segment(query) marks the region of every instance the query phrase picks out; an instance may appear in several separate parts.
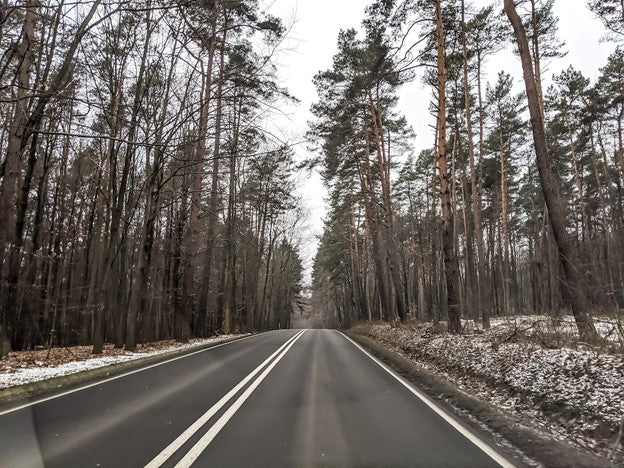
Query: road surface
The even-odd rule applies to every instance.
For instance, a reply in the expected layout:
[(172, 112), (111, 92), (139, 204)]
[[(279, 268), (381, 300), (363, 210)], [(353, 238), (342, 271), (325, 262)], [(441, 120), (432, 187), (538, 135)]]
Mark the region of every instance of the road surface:
[(470, 467), (513, 466), (497, 452), (381, 365), (337, 330), (284, 330), (265, 333), (215, 347), (0, 414), (0, 466), (5, 467), (155, 467), (318, 466), (461, 466)]

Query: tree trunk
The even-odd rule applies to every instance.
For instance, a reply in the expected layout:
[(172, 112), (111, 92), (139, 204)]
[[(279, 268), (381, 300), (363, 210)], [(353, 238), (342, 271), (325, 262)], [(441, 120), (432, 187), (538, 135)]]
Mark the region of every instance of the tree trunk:
[(460, 333), (462, 328), (461, 321), (461, 306), (460, 302), (458, 261), (454, 250), (453, 229), (454, 225), (446, 157), (446, 94), (445, 89), (446, 83), (445, 46), (444, 30), (441, 7), (441, 0), (436, 0), (435, 5), (436, 38), (437, 50), (437, 73), (438, 109), (437, 126), (438, 140), (437, 147), (440, 191), (442, 211), (442, 238), (448, 309), (448, 330), (453, 333)]
[(598, 337), (592, 320), (587, 311), (585, 298), (583, 296), (580, 274), (574, 262), (575, 253), (566, 228), (566, 215), (564, 207), (559, 198), (557, 188), (560, 184), (551, 169), (546, 138), (545, 127), (540, 105), (540, 101), (527, 38), (522, 22), (516, 10), (513, 0), (504, 0), (505, 11), (513, 27), (521, 59), (528, 102), (540, 180), (559, 257), (563, 270), (563, 277), (562, 288), (564, 292), (564, 297), (571, 307), (582, 340), (593, 340)]
[[(485, 275), (483, 269), (484, 264), (483, 241), (483, 236), (481, 224), (481, 210), (480, 189), (475, 160), (475, 152), (472, 119), (472, 107), (470, 97), (470, 90), (468, 70), (468, 58), (465, 17), (465, 1), (462, 0), (462, 42), (463, 64), (464, 90), (464, 99), (466, 111), (466, 117), (471, 187), (472, 223), (469, 234), (474, 237), (477, 252), (476, 285), (476, 305), (485, 329), (490, 329), (489, 310), (483, 306), (482, 291), (482, 283)], [(472, 242), (472, 239), (466, 242)]]
[(236, 240), (235, 229), (236, 217), (237, 177), (236, 173), (237, 167), (237, 159), (238, 143), (241, 121), (243, 95), (240, 95), (240, 104), (235, 102), (233, 112), (233, 134), (229, 159), (229, 181), (228, 208), (226, 232), (226, 265), (227, 271), (226, 275), (223, 332), (230, 333), (232, 323), (238, 323), (238, 317), (235, 316), (237, 308), (236, 299), (237, 278), (236, 275)]
[[(219, 131), (215, 131), (215, 147), (213, 157), (213, 168), (207, 231), (202, 279), (202, 284), (199, 299), (199, 308), (200, 320), (210, 333), (215, 323), (209, 319), (209, 312), (208, 299), (210, 291), (214, 236), (216, 217), (212, 215), (213, 201), (216, 211), (216, 200), (213, 196), (218, 174), (219, 160), (214, 156), (218, 154), (217, 140), (220, 140)], [(208, 112), (211, 99), (212, 76), (214, 65), (214, 57), (217, 47), (217, 36), (218, 2), (215, 3), (211, 19), (211, 33), (207, 71), (205, 75), (205, 86), (201, 119), (200, 124), (200, 139), (197, 146), (197, 160), (203, 160), (206, 156), (205, 140), (207, 135)], [(215, 125), (220, 126), (221, 117), (217, 114)], [(203, 334), (207, 330), (201, 330)], [(220, 75), (223, 71), (221, 66)], [(196, 238), (196, 243), (200, 241)], [(220, 54), (223, 55), (223, 49)]]
[(30, 77), (34, 60), (35, 38), (35, 29), (38, 12), (38, 1), (28, 0), (26, 4), (21, 42), (17, 46), (15, 52), (19, 60), (19, 64), (16, 74), (16, 85), (17, 91), (15, 95), (14, 112), (8, 130), (8, 137), (3, 177), (0, 182), (0, 258), (9, 259), (8, 276), (1, 304), (0, 316), (2, 320), (0, 324), (0, 357), (4, 357), (9, 349), (8, 343), (15, 340), (15, 328), (17, 317), (17, 311), (15, 307), (19, 265), (18, 256), (22, 254), (11, 247), (16, 240), (14, 236), (17, 197), (19, 181), (22, 170), (21, 158), (23, 149), (22, 142), (25, 136), (28, 117), (29, 96), (31, 92)]

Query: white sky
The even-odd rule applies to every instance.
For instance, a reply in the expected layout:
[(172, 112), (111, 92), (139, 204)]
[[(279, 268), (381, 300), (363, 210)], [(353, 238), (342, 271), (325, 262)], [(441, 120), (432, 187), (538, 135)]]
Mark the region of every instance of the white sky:
[[(291, 141), (302, 141), (307, 128), (307, 122), (312, 119), (309, 107), (318, 99), (311, 79), (317, 72), (329, 68), (336, 50), (337, 34), (342, 29), (360, 26), (365, 7), (373, 0), (266, 0), (268, 11), (281, 18), (287, 26), (293, 24), (288, 39), (278, 57), (278, 72), (283, 85), (302, 102), (298, 105), (283, 110), (286, 115), (274, 122)], [(604, 30), (601, 24), (586, 7), (586, 0), (555, 0), (555, 13), (559, 19), (559, 35), (566, 43), (567, 57), (552, 62), (544, 76), (547, 88), (552, 75), (572, 65), (593, 81), (615, 47), (612, 43), (600, 42)], [(321, 234), (326, 211), (324, 199), (326, 193), (318, 174), (302, 174), (300, 195), (309, 215), (306, 231), (302, 233), (304, 244), (302, 252), (309, 275), (317, 245), (317, 237)], [(434, 136), (430, 127), (433, 122), (428, 112), (431, 90), (424, 87), (419, 79), (401, 88), (399, 108), (417, 134), (414, 143), (415, 153), (432, 146)], [(499, 71), (504, 70), (515, 76), (518, 93), (523, 90), (520, 61), (508, 48), (490, 59), (486, 67), (486, 80), (494, 81)], [(299, 160), (309, 157), (305, 143), (298, 146), (296, 152)], [(487, 0), (473, 0), (475, 6), (483, 6), (493, 3)]]

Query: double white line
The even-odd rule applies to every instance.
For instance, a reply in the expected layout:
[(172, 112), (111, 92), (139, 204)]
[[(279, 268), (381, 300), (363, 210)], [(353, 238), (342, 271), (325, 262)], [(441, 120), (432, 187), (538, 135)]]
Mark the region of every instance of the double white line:
[(307, 331), (303, 330), (291, 338), (249, 374), (200, 417), (168, 446), (146, 465), (146, 468), (159, 468), (195, 434), (246, 385), (258, 374), (262, 371), (260, 375), (234, 402), (194, 445), (177, 464), (175, 468), (183, 468), (190, 467), (237, 411), (300, 337)]

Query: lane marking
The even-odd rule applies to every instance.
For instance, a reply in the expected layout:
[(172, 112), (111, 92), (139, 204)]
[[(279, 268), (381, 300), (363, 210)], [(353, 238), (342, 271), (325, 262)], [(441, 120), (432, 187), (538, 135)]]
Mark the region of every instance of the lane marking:
[(468, 429), (455, 418), (439, 406), (428, 396), (413, 386), (407, 381), (397, 374), (390, 368), (349, 337), (340, 331), (336, 331), (366, 355), (406, 388), (423, 402), (449, 424), (503, 468), (515, 468), (515, 465), (505, 458), (479, 437)]
[(189, 451), (174, 468), (187, 468), (191, 466), (219, 433), (231, 418), (240, 408), (253, 392), (267, 376), (275, 366), (286, 354), (306, 330), (302, 332), (295, 337), (281, 353), (245, 391), (226, 411), (213, 425), (205, 434)]
[[(248, 339), (264, 335), (267, 333), (260, 333), (258, 334), (252, 335), (218, 344), (199, 350), (144, 367), (127, 372), (92, 383), (57, 394), (32, 401), (28, 403), (12, 408), (6, 410), (0, 411), (0, 416), (2, 416), (10, 413), (54, 399), (58, 398), (96, 386), (140, 372), (162, 365), (181, 359), (186, 358), (201, 353), (230, 344), (240, 342)], [(133, 361), (124, 361), (128, 363)]]
[[(198, 431), (249, 382), (256, 375), (281, 352), (299, 338), (306, 330), (302, 330), (290, 338), (254, 370), (250, 373), (192, 424), (170, 444), (145, 466), (148, 468), (156, 468), (161, 466), (185, 443)], [(281, 356), (276, 359), (281, 359)]]

